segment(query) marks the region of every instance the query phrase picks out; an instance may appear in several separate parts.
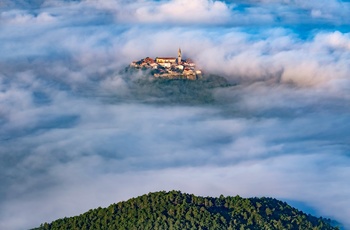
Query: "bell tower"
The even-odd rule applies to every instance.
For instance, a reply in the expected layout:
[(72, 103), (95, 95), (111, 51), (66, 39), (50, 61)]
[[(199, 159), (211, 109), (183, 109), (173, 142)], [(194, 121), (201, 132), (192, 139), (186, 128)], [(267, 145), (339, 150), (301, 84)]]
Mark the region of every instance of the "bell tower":
[(178, 50), (178, 58), (177, 63), (180, 64), (181, 64), (182, 59), (182, 55), (180, 47)]

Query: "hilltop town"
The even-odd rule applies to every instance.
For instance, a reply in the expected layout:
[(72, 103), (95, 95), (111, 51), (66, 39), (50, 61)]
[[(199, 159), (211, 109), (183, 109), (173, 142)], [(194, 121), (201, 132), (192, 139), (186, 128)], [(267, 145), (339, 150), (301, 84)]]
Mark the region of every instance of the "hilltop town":
[(130, 64), (130, 68), (141, 69), (150, 69), (153, 76), (157, 78), (178, 79), (183, 79), (194, 80), (199, 79), (202, 75), (201, 70), (197, 69), (195, 63), (190, 59), (182, 60), (182, 53), (180, 47), (178, 53), (178, 57), (157, 57), (154, 59), (147, 57), (138, 61), (135, 61)]

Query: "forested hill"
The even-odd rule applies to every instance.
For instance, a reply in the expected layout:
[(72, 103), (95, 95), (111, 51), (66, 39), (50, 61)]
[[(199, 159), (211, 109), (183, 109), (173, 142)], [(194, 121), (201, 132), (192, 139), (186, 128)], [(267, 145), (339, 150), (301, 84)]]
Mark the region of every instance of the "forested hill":
[(317, 218), (306, 214), (290, 206), (286, 203), (272, 198), (242, 198), (238, 196), (232, 197), (228, 197), (220, 196), (219, 198), (203, 197), (187, 194), (176, 191), (169, 192), (155, 192), (112, 205), (107, 208), (97, 208), (75, 217), (59, 219), (49, 224), (47, 223), (41, 225), (38, 229), (97, 229), (123, 229), (127, 230), (134, 229), (233, 229), (264, 229), (268, 230), (275, 229), (339, 229), (329, 224), (330, 220), (328, 219)]

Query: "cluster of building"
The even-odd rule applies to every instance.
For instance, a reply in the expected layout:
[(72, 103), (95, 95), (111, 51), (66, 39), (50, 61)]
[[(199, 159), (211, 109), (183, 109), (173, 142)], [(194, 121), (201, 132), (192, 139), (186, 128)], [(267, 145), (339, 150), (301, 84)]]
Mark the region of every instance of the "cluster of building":
[(138, 69), (151, 69), (151, 73), (152, 73), (154, 77), (160, 78), (177, 79), (183, 79), (196, 80), (202, 76), (201, 70), (197, 69), (195, 64), (192, 60), (188, 59), (184, 60), (182, 58), (182, 54), (181, 49), (178, 49), (178, 58), (172, 57), (158, 57), (154, 59), (147, 57), (139, 61), (131, 62), (130, 67)]

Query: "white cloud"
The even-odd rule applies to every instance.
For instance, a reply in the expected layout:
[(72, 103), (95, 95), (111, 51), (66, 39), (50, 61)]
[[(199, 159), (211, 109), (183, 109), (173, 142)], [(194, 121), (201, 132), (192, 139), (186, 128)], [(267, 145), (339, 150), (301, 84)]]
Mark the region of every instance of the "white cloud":
[(89, 4), (100, 9), (106, 9), (115, 13), (117, 20), (126, 23), (154, 23), (177, 24), (195, 24), (199, 23), (218, 24), (227, 22), (230, 18), (230, 6), (221, 1), (205, 0), (191, 0), (193, 1), (178, 0), (166, 1), (164, 0), (156, 2), (148, 0), (146, 1), (140, 0), (131, 2), (127, 1), (122, 2), (118, 1), (88, 1)]
[(135, 13), (136, 18), (141, 22), (176, 23), (204, 23), (223, 23), (228, 21), (230, 14), (228, 6), (222, 2), (218, 1), (206, 0), (195, 0), (191, 1), (181, 0), (173, 0), (175, 1), (165, 2), (163, 4), (150, 6), (145, 6), (137, 9)]
[(30, 14), (24, 11), (13, 10), (11, 11), (6, 11), (1, 13), (0, 16), (0, 23), (2, 24), (4, 23), (12, 25), (15, 24), (28, 24), (28, 23), (33, 24), (42, 23), (40, 24), (46, 23), (50, 23), (55, 21), (55, 18), (50, 14), (46, 12), (41, 12), (40, 14), (36, 15)]
[[(205, 1), (170, 1), (109, 1), (47, 2), (34, 9), (6, 9), (1, 11), (0, 44), (0, 169), (2, 175), (0, 193), (0, 229), (30, 228), (59, 217), (79, 214), (91, 208), (102, 206), (151, 191), (177, 189), (202, 195), (219, 195), (266, 196), (303, 201), (316, 209), (319, 214), (333, 217), (349, 225), (349, 199), (347, 180), (348, 166), (349, 107), (350, 92), (349, 69), (349, 34), (339, 31), (324, 30), (309, 14), (314, 9), (314, 16), (323, 17), (325, 12), (332, 15), (341, 11), (335, 1), (327, 1), (316, 5), (293, 1), (250, 1), (245, 6), (241, 2)], [(148, 105), (134, 97), (127, 77), (121, 72), (129, 62), (148, 56), (176, 55), (178, 47), (182, 48), (185, 57), (192, 57), (204, 71), (221, 74), (239, 85), (215, 91), (215, 97), (223, 106), (199, 105), (195, 106), (151, 104), (146, 92), (143, 96)], [(306, 17), (321, 28), (315, 31), (298, 30)], [(336, 3), (334, 7), (327, 11), (327, 7)], [(41, 211), (31, 212), (39, 206)]]
[(348, 33), (345, 34), (338, 31), (334, 31), (336, 32), (328, 33), (322, 33), (317, 35), (315, 39), (316, 42), (319, 43), (320, 46), (325, 46), (323, 47), (328, 48), (342, 51), (348, 53), (350, 49), (350, 38)]

